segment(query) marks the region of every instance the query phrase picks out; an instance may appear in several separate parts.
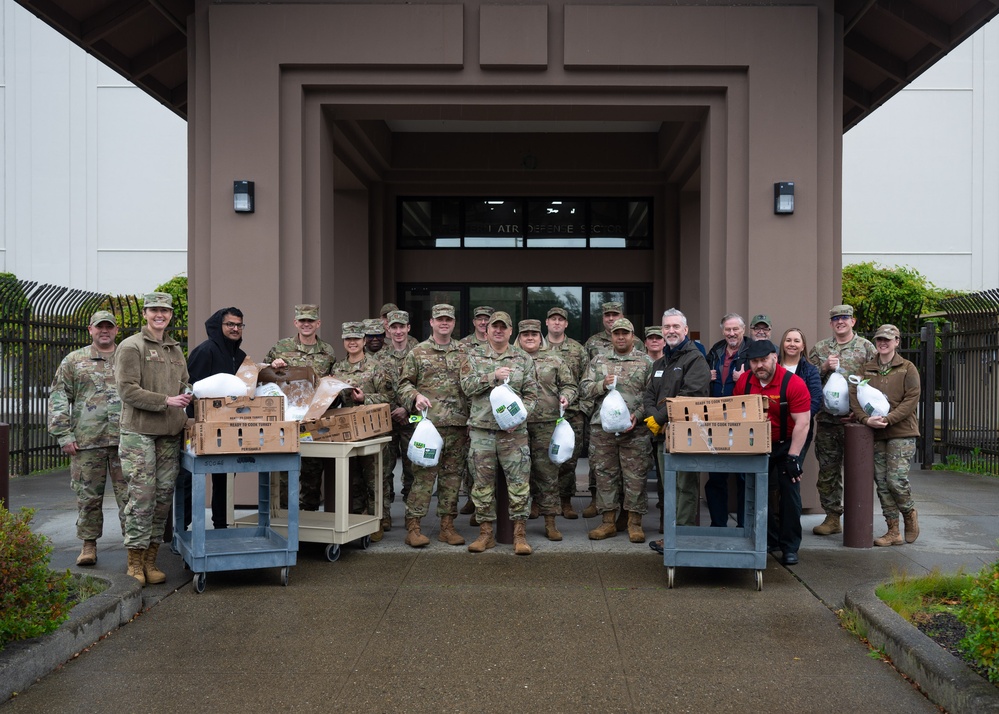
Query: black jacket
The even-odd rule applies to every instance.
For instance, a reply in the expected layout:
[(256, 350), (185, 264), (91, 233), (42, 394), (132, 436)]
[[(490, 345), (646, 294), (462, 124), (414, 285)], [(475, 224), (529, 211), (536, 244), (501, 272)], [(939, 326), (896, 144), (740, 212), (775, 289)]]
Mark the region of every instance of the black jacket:
[(694, 343), (688, 339), (675, 349), (671, 350), (666, 346), (663, 356), (653, 363), (652, 375), (645, 391), (643, 402), (646, 416), (653, 416), (660, 425), (667, 423), (667, 408), (666, 399), (679, 396), (698, 397), (708, 397), (710, 381), (710, 370), (704, 358)]
[(744, 337), (733, 361), (727, 378), (723, 385), (721, 378), (721, 374), (725, 356), (727, 344), (723, 338), (714, 344), (708, 352), (706, 357), (710, 370), (715, 370), (719, 378), (711, 382), (711, 391), (710, 396), (715, 397), (729, 396), (733, 395), (735, 384), (733, 373), (738, 369), (748, 369), (748, 360), (745, 355), (751, 341), (748, 337)]
[[(212, 375), (220, 373), (235, 374), (246, 356), (244, 351), (239, 348), (243, 338), (234, 341), (226, 338), (222, 332), (223, 317), (226, 313), (225, 309), (220, 309), (207, 319), (205, 323), (208, 339), (190, 351), (188, 358), (188, 371), (191, 384)], [(193, 412), (193, 406), (188, 408)]]

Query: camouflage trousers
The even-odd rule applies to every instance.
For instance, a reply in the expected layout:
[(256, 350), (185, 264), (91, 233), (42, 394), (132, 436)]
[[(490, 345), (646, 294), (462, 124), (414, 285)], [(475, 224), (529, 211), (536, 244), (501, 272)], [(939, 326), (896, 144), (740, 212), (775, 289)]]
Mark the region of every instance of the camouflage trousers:
[(509, 500), (509, 517), (515, 520), (528, 518), (530, 508), (530, 484), (531, 462), (528, 432), (521, 429), (510, 432), (472, 427), (470, 431), (469, 459), (473, 480), (471, 497), (476, 509), (477, 520), (481, 522), (491, 522), (496, 520), (496, 493), (498, 474), (500, 467), (505, 478)]
[(561, 498), (572, 498), (576, 492), (576, 473), (577, 463), (585, 445), (584, 436), (584, 427), (585, 417), (580, 411), (574, 411), (566, 414), (566, 419), (571, 426), (575, 435), (575, 447), (573, 455), (568, 461), (558, 466), (559, 472), (558, 480), (559, 494)]
[(559, 465), (554, 464), (549, 457), (548, 452), (556, 421), (527, 423), (531, 459), (530, 488), (532, 501), (537, 501), (541, 515), (557, 515), (561, 513), (559, 487)]
[(648, 429), (635, 428), (618, 436), (604, 431), (597, 423), (590, 428), (590, 451), (589, 460), (596, 477), (597, 507), (599, 513), (616, 510), (620, 507), (627, 511), (643, 514), (647, 512), (646, 478), (651, 464), (651, 444)]
[(120, 437), (119, 454), (124, 477), (128, 485), (128, 503), (124, 510), (125, 524), (124, 545), (129, 549), (145, 549), (152, 543), (161, 543), (170, 509), (175, 485), (179, 470), (181, 436), (154, 436), (122, 431)]
[(845, 426), (841, 424), (830, 424), (816, 419), (815, 428), (814, 450), (819, 466), (817, 486), (821, 507), (826, 514), (840, 516), (843, 512), (843, 479), (842, 472), (845, 436)]
[(876, 489), (885, 518), (898, 518), (900, 512), (904, 514), (912, 510), (915, 506), (912, 496), (908, 476), (916, 445), (915, 437), (874, 440), (874, 473)]
[(427, 515), (435, 481), (437, 485), (437, 516), (457, 515), (458, 492), (463, 474), (466, 470), (469, 451), (468, 429), (463, 426), (437, 427), (444, 442), (437, 467), (424, 467), (413, 464), (413, 483), (406, 499), (406, 517), (421, 519)]
[(71, 458), (70, 475), (72, 488), (76, 495), (78, 512), (77, 527), (77, 537), (81, 540), (96, 540), (102, 536), (104, 519), (103, 506), (106, 484), (109, 476), (117, 505), (120, 526), (124, 535), (124, 510), (128, 502), (128, 486), (124, 479), (117, 446), (110, 446), (80, 450)]
[[(301, 458), (299, 506), (301, 510), (317, 511), (321, 502), (325, 459), (312, 457), (306, 458)], [(281, 509), (288, 509), (288, 473), (283, 471), (279, 475), (279, 501)]]
[[(695, 472), (677, 471), (676, 476), (675, 492), (676, 496), (676, 526), (692, 526), (696, 524), (700, 484), (699, 485), (700, 474)], [(661, 478), (665, 478), (666, 473), (664, 461), (663, 442), (655, 442), (653, 446), (655, 453), (655, 458), (659, 461)], [(662, 497), (663, 485), (661, 481), (659, 486), (660, 500)]]

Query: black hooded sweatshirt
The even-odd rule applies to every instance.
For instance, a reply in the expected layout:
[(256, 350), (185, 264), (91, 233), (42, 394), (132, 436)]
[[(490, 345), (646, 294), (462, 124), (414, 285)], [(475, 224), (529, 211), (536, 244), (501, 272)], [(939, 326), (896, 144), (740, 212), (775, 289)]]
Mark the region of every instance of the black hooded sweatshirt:
[(235, 374), (246, 356), (244, 351), (240, 349), (242, 337), (234, 341), (226, 338), (222, 332), (222, 323), (226, 310), (221, 308), (205, 321), (205, 325), (208, 339), (197, 346), (188, 355), (188, 369), (191, 384), (212, 375), (220, 373)]

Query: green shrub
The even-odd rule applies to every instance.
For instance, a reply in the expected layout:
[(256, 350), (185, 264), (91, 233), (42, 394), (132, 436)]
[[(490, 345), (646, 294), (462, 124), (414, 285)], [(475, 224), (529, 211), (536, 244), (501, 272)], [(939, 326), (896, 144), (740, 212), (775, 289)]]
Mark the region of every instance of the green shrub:
[(961, 649), (981, 665), (986, 671), (990, 682), (999, 682), (999, 562), (984, 567), (973, 579), (970, 587), (962, 593), (963, 607), (957, 611), (957, 617), (966, 627), (966, 635), (960, 643)]
[(70, 572), (56, 573), (49, 569), (49, 557), (52, 550), (45, 537), (31, 532), (29, 525), (35, 510), (22, 508), (16, 515), (0, 504), (0, 650), (10, 642), (39, 636), (54, 631), (69, 615), (70, 605), (68, 601)]

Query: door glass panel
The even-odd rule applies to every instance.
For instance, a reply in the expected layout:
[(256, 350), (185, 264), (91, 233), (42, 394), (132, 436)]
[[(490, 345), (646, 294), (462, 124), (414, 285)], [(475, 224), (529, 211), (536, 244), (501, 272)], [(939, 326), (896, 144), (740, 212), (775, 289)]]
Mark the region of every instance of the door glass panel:
[(602, 304), (606, 302), (622, 302), (624, 307), (623, 316), (631, 321), (635, 329), (636, 339), (643, 338), (647, 319), (651, 319), (651, 308), (650, 304), (651, 292), (651, 287), (636, 287), (634, 288), (623, 288), (591, 289), (588, 296), (589, 312), (589, 330), (588, 336), (604, 331)]
[(569, 323), (565, 333), (573, 339), (580, 340), (583, 322), (582, 296), (583, 288), (579, 286), (541, 286), (527, 288), (527, 317), (541, 321), (543, 334), (548, 332), (545, 323), (549, 308), (557, 306), (565, 308), (569, 316)]

